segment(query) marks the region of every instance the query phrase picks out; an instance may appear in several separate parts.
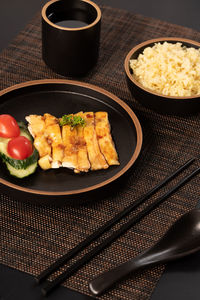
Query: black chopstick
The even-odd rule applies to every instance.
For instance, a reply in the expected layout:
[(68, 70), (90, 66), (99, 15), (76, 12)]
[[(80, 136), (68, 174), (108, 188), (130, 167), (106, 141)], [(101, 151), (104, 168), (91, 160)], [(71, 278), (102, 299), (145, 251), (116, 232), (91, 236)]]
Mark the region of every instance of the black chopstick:
[(96, 230), (84, 240), (68, 252), (62, 256), (56, 261), (46, 269), (39, 274), (36, 278), (37, 283), (41, 283), (43, 281), (54, 272), (60, 268), (60, 267), (66, 263), (78, 253), (80, 252), (86, 247), (93, 241), (99, 237), (105, 232), (127, 215), (132, 211), (155, 193), (171, 180), (188, 167), (195, 161), (195, 158), (192, 158), (187, 161), (181, 166), (177, 169), (169, 176), (168, 176), (162, 181), (154, 187), (148, 192), (143, 196), (137, 200), (115, 216), (110, 220)]
[(88, 253), (78, 260), (73, 264), (65, 271), (54, 280), (51, 282), (47, 282), (47, 283), (42, 289), (42, 293), (45, 295), (49, 294), (49, 293), (65, 280), (76, 272), (84, 265), (97, 255), (103, 250), (107, 247), (119, 237), (148, 214), (166, 199), (174, 193), (181, 187), (196, 175), (200, 172), (200, 167), (198, 167), (189, 175), (185, 177), (167, 192), (155, 201), (149, 205), (143, 210), (124, 224), (117, 230), (107, 238), (101, 243), (95, 247)]

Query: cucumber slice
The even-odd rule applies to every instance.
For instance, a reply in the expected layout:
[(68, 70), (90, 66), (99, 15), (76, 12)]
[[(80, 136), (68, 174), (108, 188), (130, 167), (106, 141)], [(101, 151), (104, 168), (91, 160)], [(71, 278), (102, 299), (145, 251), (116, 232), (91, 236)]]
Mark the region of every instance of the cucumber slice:
[(32, 142), (33, 140), (30, 134), (28, 133), (26, 133), (28, 132), (22, 129), (20, 129), (20, 136), (24, 136), (25, 137)]
[(37, 162), (34, 163), (30, 165), (25, 169), (17, 169), (15, 168), (7, 162), (6, 163), (7, 168), (11, 175), (16, 177), (19, 178), (23, 178), (28, 176), (35, 172), (35, 171), (37, 167)]
[(7, 162), (16, 169), (25, 169), (30, 165), (38, 161), (38, 156), (39, 158), (38, 151), (35, 149), (34, 148), (32, 155), (27, 158), (23, 160), (18, 160), (13, 158), (8, 155), (7, 150), (7, 144), (0, 143), (0, 155), (5, 163), (6, 162)]
[(33, 139), (28, 130), (26, 126), (23, 122), (18, 122), (18, 124), (20, 128), (20, 136), (24, 136), (32, 142), (33, 140)]

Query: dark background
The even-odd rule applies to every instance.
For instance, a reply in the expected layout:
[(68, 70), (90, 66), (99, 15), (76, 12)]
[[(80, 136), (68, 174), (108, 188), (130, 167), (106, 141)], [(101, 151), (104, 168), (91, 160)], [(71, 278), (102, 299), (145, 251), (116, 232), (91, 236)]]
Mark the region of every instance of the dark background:
[[(200, 31), (200, 0), (167, 0), (165, 1), (159, 0), (92, 0), (98, 4), (104, 4), (110, 6), (128, 10), (132, 12), (141, 14), (195, 29)], [(152, 296), (152, 300), (200, 300), (200, 252), (189, 257), (174, 263), (168, 265), (155, 290)], [(34, 15), (47, 1), (41, 0), (0, 0), (0, 51), (8, 45), (9, 43), (30, 20)], [(33, 280), (32, 276), (10, 269), (5, 266), (0, 265), (0, 299), (5, 300), (33, 300), (40, 299), (40, 293), (38, 288), (33, 287)], [(86, 296), (82, 296), (75, 292), (70, 291), (62, 287), (58, 292), (48, 298), (59, 300), (63, 299), (76, 300), (85, 300), (90, 299)]]
[[(198, 0), (126, 0), (93, 0), (98, 4), (102, 3), (109, 6), (116, 7), (128, 10), (137, 13), (152, 17), (158, 18), (162, 20), (192, 28), (200, 31), (200, 1)], [(47, 1), (41, 0), (0, 0), (0, 50), (4, 48), (8, 44), (32, 17)]]

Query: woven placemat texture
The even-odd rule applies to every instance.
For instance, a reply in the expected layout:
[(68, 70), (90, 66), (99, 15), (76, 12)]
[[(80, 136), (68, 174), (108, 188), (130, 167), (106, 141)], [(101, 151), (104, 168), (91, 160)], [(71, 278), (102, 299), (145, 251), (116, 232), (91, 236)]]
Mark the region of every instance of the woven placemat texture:
[[(33, 275), (37, 275), (57, 258), (83, 240), (99, 226), (134, 201), (185, 161), (193, 156), (198, 157), (200, 148), (199, 141), (200, 124), (198, 116), (182, 117), (172, 117), (160, 115), (142, 107), (133, 99), (127, 87), (123, 67), (123, 63), (126, 55), (133, 46), (145, 40), (162, 36), (178, 36), (196, 40), (200, 40), (200, 33), (192, 30), (121, 10), (101, 6), (103, 15), (102, 22), (100, 56), (97, 64), (89, 74), (79, 80), (97, 85), (115, 94), (126, 102), (132, 107), (142, 124), (144, 136), (144, 142), (141, 154), (129, 176), (126, 182), (121, 185), (114, 195), (106, 198), (101, 201), (95, 201), (76, 207), (64, 207), (60, 208), (39, 206), (33, 204), (23, 203), (10, 199), (6, 196), (1, 195), (0, 208), (0, 229), (1, 233), (0, 254), (0, 262)], [(88, 288), (88, 282), (97, 275), (133, 257), (156, 242), (177, 218), (194, 207), (197, 203), (200, 190), (199, 180), (197, 176), (125, 234), (64, 283), (65, 286), (77, 291), (90, 295)], [(53, 78), (65, 78), (56, 74), (45, 65), (41, 58), (41, 21), (39, 13), (32, 21), (0, 55), (0, 88), (2, 89), (17, 83), (31, 80)], [(165, 266), (159, 266), (132, 275), (100, 298), (105, 299), (149, 299)], [(84, 253), (98, 243), (94, 242)], [(119, 224), (121, 224), (130, 218), (128, 217)], [(172, 184), (168, 184), (164, 191)], [(155, 197), (148, 201), (149, 204)]]

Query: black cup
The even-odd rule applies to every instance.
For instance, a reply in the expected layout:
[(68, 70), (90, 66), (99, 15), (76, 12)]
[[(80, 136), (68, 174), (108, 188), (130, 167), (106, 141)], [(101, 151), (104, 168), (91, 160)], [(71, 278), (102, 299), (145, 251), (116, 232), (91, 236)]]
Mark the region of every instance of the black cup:
[(101, 18), (101, 10), (96, 4), (88, 0), (52, 0), (45, 5), (42, 10), (42, 57), (45, 63), (53, 70), (57, 73), (66, 76), (84, 76), (96, 63), (98, 58), (100, 38)]

